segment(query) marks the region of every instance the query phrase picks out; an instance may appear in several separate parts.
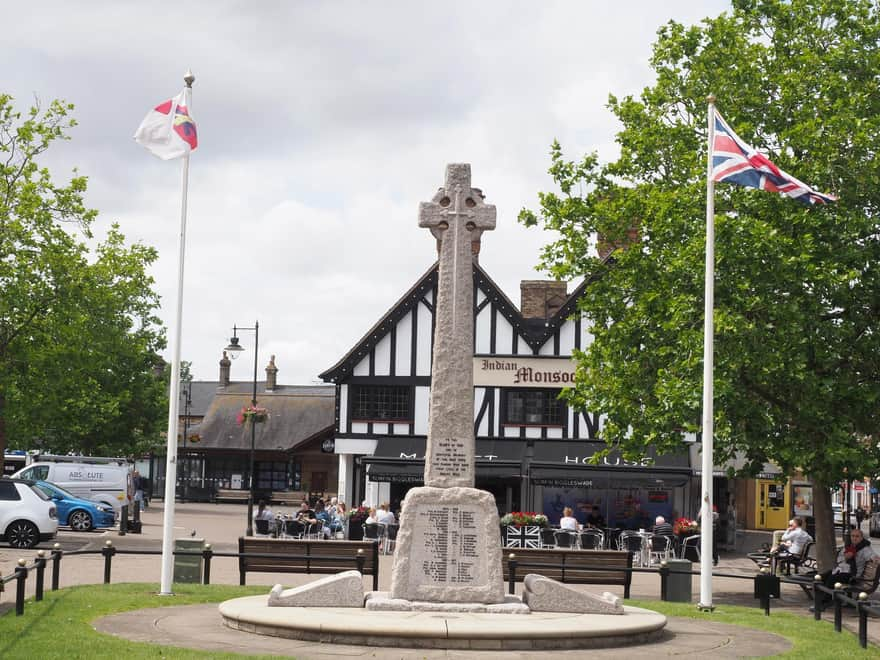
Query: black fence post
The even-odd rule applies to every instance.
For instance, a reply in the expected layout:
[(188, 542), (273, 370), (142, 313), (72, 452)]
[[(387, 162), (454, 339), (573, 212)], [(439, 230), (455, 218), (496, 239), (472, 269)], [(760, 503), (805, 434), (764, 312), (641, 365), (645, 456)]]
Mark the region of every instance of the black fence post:
[(761, 568), (759, 573), (754, 577), (754, 597), (759, 598), (761, 607), (764, 609), (766, 617), (770, 615), (770, 603), (771, 597), (780, 598), (780, 581), (779, 577), (773, 574), (766, 568)]
[(843, 601), (838, 597), (843, 594), (843, 584), (838, 582), (834, 586), (833, 600), (834, 610), (834, 628), (837, 633), (842, 632), (842, 617)]
[(15, 607), (17, 616), (24, 615), (25, 587), (26, 579), (28, 574), (28, 570), (26, 567), (26, 559), (20, 558), (14, 572), (16, 577), (16, 598)]
[(858, 634), (860, 647), (866, 650), (867, 646), (867, 624), (868, 614), (867, 610), (868, 602), (867, 603), (868, 594), (862, 591), (858, 596), (857, 610), (859, 618)]
[(60, 562), (63, 552), (61, 549), (60, 544), (55, 543), (51, 552), (53, 565), (52, 583), (51, 586), (52, 591), (56, 591), (59, 589), (60, 567)]
[(210, 572), (211, 560), (213, 553), (211, 544), (205, 544), (202, 553), (204, 562), (203, 577), (203, 584), (207, 585), (210, 584)]
[(659, 572), (661, 581), (661, 601), (668, 601), (668, 579), (670, 572), (667, 561), (663, 559), (660, 564)]
[(111, 560), (116, 551), (115, 547), (113, 547), (112, 541), (108, 539), (104, 547), (101, 551), (105, 558), (104, 567), (104, 584), (109, 584), (111, 577)]
[(119, 527), (118, 535), (123, 536), (127, 534), (128, 528), (128, 505), (126, 504), (121, 507)]
[(365, 561), (366, 558), (364, 554), (363, 549), (358, 549), (356, 555), (356, 567), (359, 573), (363, 576), (364, 573)]
[(814, 584), (813, 595), (814, 605), (813, 603), (814, 620), (818, 621), (821, 620), (822, 606), (824, 598), (824, 593), (819, 587), (824, 586), (822, 576), (817, 573), (814, 577)]
[(373, 563), (373, 591), (379, 591), (379, 564), (378, 543), (372, 543)]
[(515, 593), (516, 571), (518, 563), (515, 553), (510, 553), (508, 556), (508, 562), (509, 584), (508, 590), (510, 595), (516, 594)]
[(45, 552), (43, 550), (39, 550), (37, 554), (37, 558), (35, 561), (36, 575), (35, 598), (36, 601), (43, 601), (44, 581), (44, 575), (46, 564)]

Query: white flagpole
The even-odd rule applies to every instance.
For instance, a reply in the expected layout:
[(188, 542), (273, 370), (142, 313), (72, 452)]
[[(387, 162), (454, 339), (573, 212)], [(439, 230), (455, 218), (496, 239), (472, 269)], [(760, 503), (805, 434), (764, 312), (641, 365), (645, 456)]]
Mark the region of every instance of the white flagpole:
[(713, 369), (714, 365), (713, 350), (714, 321), (713, 317), (714, 305), (714, 184), (712, 174), (713, 166), (712, 157), (714, 138), (714, 107), (715, 97), (710, 95), (708, 99), (708, 142), (707, 165), (706, 229), (704, 303), (704, 358), (702, 416), (702, 474), (701, 523), (700, 602), (699, 609), (713, 609), (712, 586), (713, 548), (713, 514), (712, 505), (714, 460), (713, 455)]
[[(183, 290), (185, 256), (189, 153), (182, 158), (182, 187), (181, 218), (179, 240), (177, 305), (176, 309), (175, 326), (172, 338), (172, 351), (171, 378), (169, 388), (169, 408), (167, 434), (167, 453), (165, 477), (164, 514), (160, 595), (172, 595), (173, 567), (173, 539), (177, 468), (177, 449), (181, 338), (182, 334)], [(191, 112), (192, 83), (196, 80), (189, 70), (183, 78), (186, 84), (185, 99), (187, 110)]]

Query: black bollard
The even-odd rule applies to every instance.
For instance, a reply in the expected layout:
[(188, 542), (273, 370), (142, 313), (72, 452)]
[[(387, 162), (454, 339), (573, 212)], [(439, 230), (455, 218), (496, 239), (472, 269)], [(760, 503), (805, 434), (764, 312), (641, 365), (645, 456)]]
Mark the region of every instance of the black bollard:
[(824, 592), (819, 588), (823, 583), (822, 576), (817, 573), (814, 577), (814, 584), (813, 595), (814, 603), (813, 608), (815, 621), (821, 620), (822, 604), (824, 597)]
[(365, 564), (365, 557), (363, 549), (358, 549), (356, 556), (356, 563), (357, 569), (363, 576)]
[(837, 633), (842, 632), (842, 616), (843, 602), (838, 596), (843, 594), (843, 587), (842, 583), (835, 583), (834, 588), (833, 600), (834, 610), (834, 628)]
[(515, 553), (510, 553), (508, 557), (509, 584), (508, 589), (510, 595), (514, 595), (515, 593), (516, 571), (518, 563)]
[(25, 591), (25, 586), (28, 570), (26, 567), (26, 561), (22, 558), (18, 560), (18, 566), (16, 567), (14, 572), (16, 577), (16, 600), (15, 607), (17, 616), (20, 616), (24, 614)]
[(110, 584), (111, 568), (111, 560), (116, 551), (111, 542), (113, 541), (107, 540), (105, 545), (101, 551), (105, 558), (104, 573), (104, 584)]
[(661, 601), (668, 601), (668, 579), (670, 570), (666, 561), (662, 560), (660, 564), (659, 572), (661, 580)]
[(127, 534), (128, 528), (128, 505), (126, 504), (121, 507), (118, 535), (123, 536)]
[(868, 594), (864, 592), (861, 592), (858, 597), (858, 601), (857, 608), (859, 619), (858, 634), (860, 647), (864, 649), (867, 648), (867, 625), (868, 613), (866, 608), (868, 604), (867, 600)]
[(35, 601), (43, 601), (44, 581), (44, 575), (46, 564), (45, 554), (43, 550), (39, 550), (37, 554), (37, 558), (35, 561), (36, 574), (35, 597)]
[(52, 584), (51, 588), (53, 592), (59, 590), (60, 566), (60, 561), (63, 553), (60, 547), (60, 544), (56, 543), (53, 547), (52, 554), (53, 569), (52, 580)]
[(210, 584), (210, 570), (211, 560), (213, 553), (211, 544), (205, 544), (202, 551), (204, 561), (203, 572), (203, 584), (207, 585)]

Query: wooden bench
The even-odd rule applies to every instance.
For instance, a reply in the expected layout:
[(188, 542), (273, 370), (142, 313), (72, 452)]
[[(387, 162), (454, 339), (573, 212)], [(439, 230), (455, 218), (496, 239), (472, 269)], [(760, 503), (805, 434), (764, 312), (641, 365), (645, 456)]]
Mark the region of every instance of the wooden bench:
[(624, 587), (624, 598), (629, 600), (632, 577), (632, 557), (630, 552), (605, 550), (541, 549), (517, 549), (503, 552), (502, 561), (504, 580), (509, 582), (509, 555), (514, 553), (517, 563), (515, 579), (521, 582), (527, 573), (537, 573), (564, 583), (579, 584), (619, 585)]
[(239, 537), (239, 562), (240, 584), (245, 586), (246, 572), (313, 573), (337, 573), (347, 570), (358, 569), (356, 560), (359, 550), (363, 551), (364, 562), (363, 575), (373, 575), (373, 590), (378, 592), (379, 561), (378, 544), (372, 541), (280, 539), (254, 537)]
[(222, 488), (218, 488), (214, 497), (214, 502), (247, 502), (249, 493), (247, 490)]

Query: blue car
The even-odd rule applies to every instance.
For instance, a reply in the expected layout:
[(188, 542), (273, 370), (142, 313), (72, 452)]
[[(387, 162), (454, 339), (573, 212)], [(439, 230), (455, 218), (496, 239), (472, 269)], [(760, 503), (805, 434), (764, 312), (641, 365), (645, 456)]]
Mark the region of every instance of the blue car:
[(89, 531), (96, 528), (112, 527), (115, 523), (115, 517), (113, 508), (103, 504), (81, 499), (56, 485), (45, 481), (38, 481), (34, 483), (57, 507), (58, 525), (67, 526), (76, 531)]

